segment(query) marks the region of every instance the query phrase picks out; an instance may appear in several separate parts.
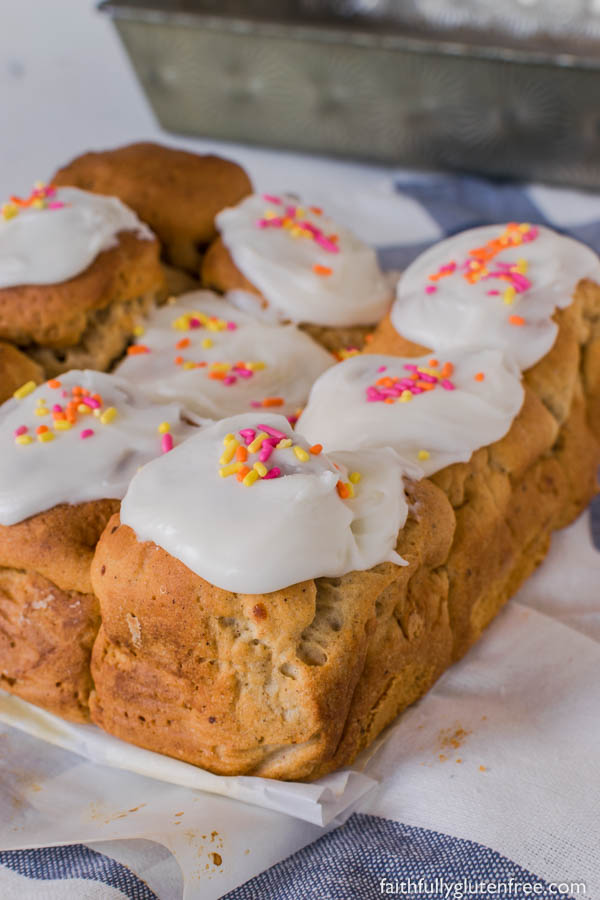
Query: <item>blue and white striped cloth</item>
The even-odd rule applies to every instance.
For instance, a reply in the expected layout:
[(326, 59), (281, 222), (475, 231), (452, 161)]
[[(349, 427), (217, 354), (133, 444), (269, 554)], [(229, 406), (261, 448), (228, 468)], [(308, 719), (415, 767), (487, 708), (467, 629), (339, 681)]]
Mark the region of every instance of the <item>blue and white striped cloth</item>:
[[(460, 898), (476, 882), (500, 882), (506, 886), (500, 896), (549, 898), (557, 896), (558, 889), (476, 839), (479, 829), (473, 824), (473, 841), (429, 828), (402, 824), (403, 806), (401, 798), (391, 812), (384, 799), (369, 813), (354, 813), (346, 822), (225, 895), (232, 900), (317, 898), (321, 900), (347, 900), (399, 895), (415, 897), (438, 895)], [(419, 225), (408, 241), (378, 247), (381, 262), (386, 268), (401, 269), (430, 243), (469, 227), (509, 220), (540, 222), (582, 240), (600, 252), (600, 196), (577, 192), (458, 176), (423, 176), (407, 173), (394, 177), (393, 187), (419, 214)], [(14, 850), (0, 853), (0, 897), (57, 898), (83, 897), (149, 900), (160, 895), (144, 881), (144, 866), (138, 866), (138, 873), (105, 853), (82, 844), (33, 850)], [(546, 821), (531, 821), (522, 841), (536, 843), (547, 827)], [(600, 550), (600, 505), (594, 504), (591, 518), (595, 547)], [(589, 772), (589, 788), (600, 798), (597, 768)], [(204, 897), (201, 882), (187, 887), (186, 897)], [(490, 815), (507, 818), (510, 827), (511, 808), (490, 809)], [(548, 854), (552, 854), (557, 835), (548, 833)], [(574, 827), (571, 807), (563, 828)], [(447, 768), (449, 790), (457, 770)], [(565, 799), (558, 787), (554, 802), (560, 806)], [(578, 889), (569, 883), (567, 894), (573, 896)], [(565, 861), (565, 847), (561, 845), (558, 857)], [(492, 896), (491, 890), (480, 889), (480, 896)], [(589, 827), (599, 829), (598, 817)], [(572, 846), (574, 860), (579, 851)], [(538, 888), (527, 888), (536, 881)]]

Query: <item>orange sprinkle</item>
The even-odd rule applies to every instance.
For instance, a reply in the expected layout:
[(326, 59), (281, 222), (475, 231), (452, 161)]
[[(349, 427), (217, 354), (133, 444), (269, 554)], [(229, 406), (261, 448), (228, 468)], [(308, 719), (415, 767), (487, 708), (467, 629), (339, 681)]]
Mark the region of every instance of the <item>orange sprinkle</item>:
[(395, 403), (397, 398), (392, 396), (388, 397), (386, 397), (384, 401), (385, 403), (390, 404)]
[(314, 206), (310, 206), (309, 208), (312, 213), (318, 216), (322, 215), (322, 210), (320, 207)]
[(53, 389), (57, 389), (60, 388), (62, 383), (58, 380), (54, 379), (52, 379), (47, 382), (48, 387)]
[(248, 452), (246, 446), (239, 446), (236, 450), (235, 457), (236, 461), (245, 462), (248, 457)]
[(242, 466), (240, 470), (238, 471), (236, 476), (238, 481), (242, 482), (245, 476), (250, 472), (250, 468), (247, 466)]
[(83, 394), (83, 390), (82, 386), (78, 385), (77, 385), (72, 388), (72, 392), (73, 396), (80, 396)]
[(207, 366), (207, 362), (206, 361), (196, 362), (196, 367), (199, 368), (205, 367)]
[(447, 378), (453, 374), (454, 370), (454, 365), (450, 362), (446, 362), (442, 368), (440, 374), (441, 378)]
[(474, 375), (474, 380), (480, 382), (484, 381), (485, 377), (485, 375), (483, 372), (479, 372)]
[(437, 359), (433, 358), (431, 360), (430, 358), (428, 365), (431, 367), (436, 367), (439, 365), (439, 361)]
[(350, 495), (350, 490), (347, 484), (343, 483), (342, 481), (338, 481), (336, 487), (338, 494), (341, 499), (347, 499)]
[(45, 425), (41, 425), (36, 428), (36, 432), (38, 435), (46, 432), (50, 429)]
[(331, 275), (333, 271), (330, 267), (319, 264), (313, 264), (313, 272), (320, 276), (327, 276)]
[(324, 447), (320, 444), (315, 444), (309, 448), (309, 452), (314, 455), (318, 455), (322, 452), (323, 448)]
[(459, 764), (463, 762), (462, 758), (458, 758), (454, 761)]
[(479, 771), (483, 772), (486, 771), (486, 767), (484, 765), (480, 765), (479, 767)]
[(327, 236), (328, 240), (335, 244), (339, 242), (339, 235), (334, 233)]
[(186, 337), (179, 340), (176, 344), (176, 349), (183, 349), (187, 348), (190, 344), (190, 339)]
[(139, 355), (151, 352), (146, 345), (140, 344), (136, 345), (133, 345), (127, 348), (127, 355)]
[(269, 407), (280, 406), (284, 404), (284, 399), (280, 397), (265, 397), (262, 401), (262, 407)]
[(523, 326), (526, 322), (524, 318), (518, 315), (511, 315), (508, 320), (510, 324), (518, 326)]
[(53, 418), (55, 421), (60, 420), (60, 421), (64, 421), (66, 417), (65, 416), (64, 412), (61, 412), (57, 411), (52, 413)]
[(177, 365), (182, 365), (183, 363), (183, 357), (181, 356), (176, 356), (174, 360), (174, 364)]
[(222, 371), (218, 370), (213, 370), (208, 373), (209, 378), (216, 380), (222, 380), (226, 377), (226, 373)]
[(103, 405), (103, 400), (101, 395), (96, 393), (92, 395), (92, 399), (99, 403), (101, 405)]

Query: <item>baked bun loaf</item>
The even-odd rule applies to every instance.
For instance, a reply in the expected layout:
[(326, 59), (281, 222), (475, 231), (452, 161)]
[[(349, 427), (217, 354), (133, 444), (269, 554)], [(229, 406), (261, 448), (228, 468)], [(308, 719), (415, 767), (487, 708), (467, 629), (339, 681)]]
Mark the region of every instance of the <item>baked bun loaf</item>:
[[(44, 207), (35, 207), (30, 202), (0, 223), (0, 338), (20, 345), (43, 369), (48, 378), (73, 368), (107, 369), (123, 352), (132, 336), (136, 323), (164, 288), (164, 277), (159, 258), (159, 243), (134, 214), (114, 198), (99, 198), (79, 190), (46, 188), (37, 190)], [(12, 256), (17, 254), (21, 264), (13, 269)]]
[(71, 372), (36, 389), (32, 380), (16, 391), (16, 397), (0, 407), (0, 444), (3, 450), (0, 471), (0, 687), (75, 722), (88, 720), (88, 697), (91, 687), (90, 654), (100, 623), (100, 609), (90, 581), (90, 566), (95, 546), (110, 517), (119, 510), (120, 500), (137, 468), (163, 451), (164, 423), (171, 423), (168, 432), (171, 446), (195, 430), (180, 420), (179, 406), (151, 405), (131, 388), (112, 376), (93, 372)]
[(249, 178), (240, 166), (228, 160), (212, 155), (203, 156), (153, 143), (145, 142), (99, 152), (90, 152), (76, 158), (56, 173), (52, 181), (57, 185), (73, 185), (92, 192), (117, 196), (151, 227), (161, 242), (166, 261), (193, 274), (198, 274), (204, 249), (216, 236), (214, 220), (219, 211), (238, 202), (252, 190)]
[(391, 288), (378, 265), (375, 252), (350, 231), (331, 220), (318, 207), (301, 205), (292, 196), (255, 195), (246, 198), (234, 208), (222, 210), (216, 221), (220, 235), (209, 248), (202, 262), (201, 279), (205, 286), (220, 292), (241, 292), (240, 301), (257, 315), (276, 321), (295, 321), (329, 351), (336, 352), (361, 349), (366, 335), (383, 316), (391, 300)]
[(0, 404), (9, 399), (18, 388), (25, 383), (31, 381), (38, 385), (44, 377), (41, 367), (14, 346), (0, 340)]

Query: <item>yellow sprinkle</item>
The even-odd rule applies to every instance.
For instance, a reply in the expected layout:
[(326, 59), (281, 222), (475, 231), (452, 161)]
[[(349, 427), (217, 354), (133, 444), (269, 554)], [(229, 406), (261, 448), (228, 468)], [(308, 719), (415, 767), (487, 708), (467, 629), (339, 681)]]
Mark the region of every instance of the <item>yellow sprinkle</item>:
[(260, 448), (263, 442), (268, 436), (265, 432), (258, 432), (254, 439), (248, 446), (248, 452), (251, 453), (257, 452)]
[(100, 422), (105, 425), (109, 424), (115, 419), (117, 415), (117, 411), (115, 407), (109, 407), (100, 414)]
[(51, 431), (47, 431), (38, 435), (38, 441), (43, 442), (49, 442), (55, 439), (55, 434)]
[(356, 497), (355, 496), (355, 491), (353, 485), (350, 483), (346, 483), (346, 487), (348, 492), (348, 496), (347, 499)]
[(196, 368), (196, 364), (194, 362), (188, 361), (183, 363), (183, 369), (186, 370), (190, 370)]
[(259, 361), (254, 361), (250, 362), (246, 362), (245, 364), (248, 369), (252, 371), (258, 371), (262, 370), (266, 367), (266, 363)]
[(404, 390), (401, 394), (398, 399), (401, 402), (408, 402), (412, 400), (412, 392), (409, 390)]
[(24, 434), (25, 435), (20, 435), (15, 438), (15, 442), (18, 444), (25, 445), (32, 443), (34, 439), (30, 435)]
[(170, 432), (171, 427), (169, 422), (165, 421), (164, 421), (158, 425), (158, 433), (161, 434), (165, 434), (169, 432)]
[(184, 330), (188, 330), (188, 322), (186, 318), (182, 316), (172, 321), (172, 327), (177, 330), (183, 331)]
[(211, 370), (216, 371), (220, 371), (224, 372), (228, 371), (230, 367), (230, 363), (215, 362), (210, 365)]
[(45, 416), (49, 414), (49, 411), (47, 407), (43, 406), (44, 407), (37, 407), (34, 412), (35, 412), (35, 415), (41, 417), (41, 416)]
[(40, 406), (46, 406), (46, 402), (45, 398), (39, 397), (38, 398), (35, 405)]
[(506, 289), (503, 295), (503, 300), (505, 304), (510, 305), (514, 302), (516, 292), (514, 287), (511, 285), (506, 288)]
[(244, 477), (242, 482), (244, 486), (250, 486), (260, 478), (259, 473), (253, 469)]
[(204, 349), (208, 349), (212, 347), (213, 345), (213, 341), (209, 338), (204, 338), (201, 343), (201, 344)]
[(227, 443), (235, 439), (235, 435), (233, 433), (229, 433), (225, 435), (223, 442), (224, 445), (227, 445)]
[(145, 329), (142, 325), (138, 325), (134, 327), (133, 332), (134, 336), (139, 337), (143, 336), (145, 333)]
[(290, 229), (290, 234), (291, 232), (292, 237), (298, 238), (303, 236), (303, 232), (304, 230), (300, 227), (296, 225)]
[(361, 474), (358, 472), (353, 472), (349, 474), (349, 481), (353, 484), (357, 484), (360, 482), (361, 478)]
[(531, 228), (531, 224), (529, 223), (522, 223), (521, 225), (520, 223), (518, 230), (524, 233), (528, 232)]
[(46, 183), (44, 181), (40, 180), (36, 180), (34, 183), (34, 187), (39, 190), (40, 190), (46, 187)]
[(11, 219), (17, 216), (18, 212), (18, 207), (14, 204), (7, 203), (2, 206), (2, 215), (5, 220)]
[(517, 261), (516, 268), (517, 272), (521, 274), (525, 274), (528, 270), (528, 261), (522, 258)]
[(86, 405), (87, 404), (82, 403), (78, 405), (77, 409), (78, 413), (85, 415), (86, 414), (90, 414), (91, 412), (91, 408)]
[(277, 215), (275, 211), (271, 209), (267, 209), (264, 213), (263, 217), (267, 219), (271, 219), (276, 218), (276, 214)]
[(253, 467), (260, 477), (264, 477), (267, 473), (267, 468), (263, 462), (258, 461), (254, 463)]
[(103, 414), (101, 409), (102, 408), (98, 407), (92, 410), (92, 414), (97, 418), (101, 419), (102, 414)]
[(420, 366), (418, 370), (420, 372), (422, 372), (429, 375), (438, 377), (439, 375), (439, 370), (436, 369), (431, 367)]
[(308, 453), (301, 446), (297, 445), (293, 448), (295, 456), (302, 462), (307, 462), (310, 458)]
[(219, 475), (223, 478), (227, 477), (234, 474), (238, 472), (242, 466), (242, 462), (233, 462), (219, 469)]
[(240, 446), (240, 442), (237, 440), (232, 440), (227, 443), (219, 461), (222, 466), (230, 462), (233, 458), (235, 454), (237, 447)]
[(22, 399), (28, 395), (35, 390), (36, 386), (35, 381), (29, 381), (21, 386), (21, 387), (14, 392), (13, 397), (17, 399)]
[(54, 423), (55, 430), (68, 430), (72, 427), (70, 422), (66, 420), (56, 420)]
[(425, 450), (420, 450), (417, 455), (418, 455), (418, 459), (422, 460), (426, 460), (429, 459), (430, 455), (429, 451)]
[(31, 206), (37, 209), (41, 209), (45, 208), (46, 204), (45, 200), (41, 198), (36, 198), (38, 199), (34, 199), (31, 203)]
[(299, 218), (303, 218), (306, 214), (306, 210), (302, 207), (297, 207), (296, 212), (296, 217)]
[(284, 439), (280, 440), (278, 444), (276, 445), (276, 449), (285, 449), (291, 447), (293, 442), (292, 439), (287, 438), (289, 439)]

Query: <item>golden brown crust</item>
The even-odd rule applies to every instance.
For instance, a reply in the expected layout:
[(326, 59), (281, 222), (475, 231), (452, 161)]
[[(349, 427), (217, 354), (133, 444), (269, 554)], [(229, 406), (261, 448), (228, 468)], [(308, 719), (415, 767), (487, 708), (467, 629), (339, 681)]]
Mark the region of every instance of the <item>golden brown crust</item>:
[[(204, 287), (222, 293), (232, 290), (244, 290), (262, 298), (260, 292), (241, 272), (236, 266), (227, 248), (219, 236), (209, 247), (202, 262), (201, 281)], [(373, 331), (374, 325), (344, 327), (340, 328), (306, 323), (302, 323), (300, 327), (312, 338), (330, 352), (335, 353), (352, 348), (361, 350), (365, 345), (365, 337)], [(262, 302), (263, 307), (267, 305), (263, 297)]]
[(58, 186), (70, 185), (97, 193), (117, 196), (151, 227), (161, 241), (167, 261), (194, 274), (199, 272), (202, 253), (216, 235), (214, 220), (217, 213), (226, 207), (235, 205), (252, 191), (252, 185), (244, 170), (237, 163), (212, 155), (203, 156), (149, 142), (135, 144), (100, 152), (90, 152), (76, 158), (56, 173), (52, 182)]
[(44, 372), (38, 364), (12, 345), (0, 341), (0, 404), (10, 398), (17, 389), (27, 382), (34, 381), (37, 385), (44, 380)]
[(100, 624), (99, 604), (91, 588), (90, 566), (96, 544), (109, 518), (119, 507), (119, 500), (99, 500), (72, 506), (63, 504), (11, 526), (0, 526), (0, 687), (75, 722), (89, 720), (88, 699), (92, 684), (90, 670), (91, 649)]
[(91, 316), (99, 311), (160, 289), (165, 281), (159, 259), (158, 241), (143, 239), (131, 232), (120, 232), (116, 246), (100, 253), (89, 267), (73, 278), (56, 284), (44, 285), (22, 285), (0, 289), (0, 337), (25, 347), (31, 345), (60, 349), (73, 347), (79, 343), (89, 325)]

